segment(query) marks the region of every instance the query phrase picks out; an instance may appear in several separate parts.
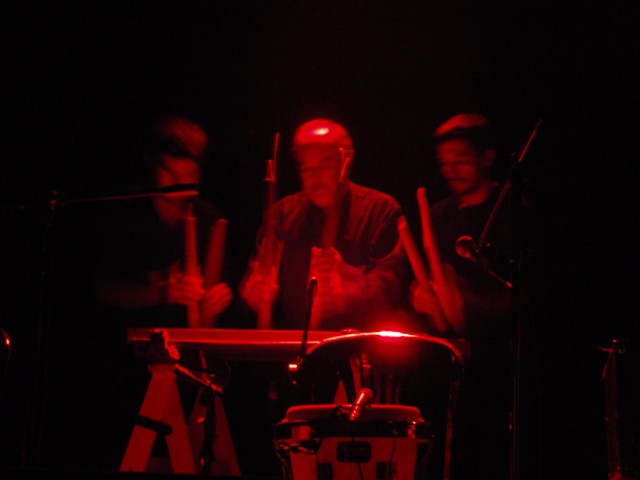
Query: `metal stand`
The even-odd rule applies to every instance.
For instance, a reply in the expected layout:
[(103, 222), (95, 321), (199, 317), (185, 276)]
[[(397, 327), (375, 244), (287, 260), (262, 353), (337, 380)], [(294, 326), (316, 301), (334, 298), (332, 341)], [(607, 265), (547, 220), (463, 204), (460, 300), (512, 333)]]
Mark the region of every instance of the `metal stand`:
[[(471, 260), (483, 270), (511, 289), (512, 309), (512, 405), (510, 424), (511, 437), (510, 446), (510, 480), (517, 480), (520, 476), (521, 419), (522, 375), (522, 326), (520, 316), (521, 275), (520, 222), (520, 217), (522, 202), (522, 187), (519, 169), (542, 124), (539, 118), (526, 144), (520, 153), (508, 179), (505, 183), (477, 242), (472, 238), (467, 236), (459, 238), (456, 244), (456, 249), (460, 255)], [(513, 268), (511, 283), (492, 273), (482, 253), (486, 246), (486, 241), (499, 211), (511, 192), (511, 209), (513, 214), (513, 241), (515, 256), (511, 259)]]
[(637, 433), (640, 426), (640, 416), (637, 412), (637, 404), (640, 387), (639, 375), (640, 367), (639, 357), (629, 348), (628, 341), (613, 339), (609, 347), (598, 347), (607, 354), (607, 359), (603, 369), (601, 379), (604, 388), (605, 410), (604, 420), (606, 425), (607, 457), (608, 463), (608, 480), (637, 480), (640, 476), (640, 452), (637, 447)]
[[(172, 472), (184, 474), (221, 475), (240, 476), (240, 470), (221, 398), (217, 393), (221, 393), (221, 387), (213, 381), (200, 376), (181, 366), (168, 363), (150, 364), (149, 369), (152, 375), (149, 385), (120, 468), (121, 472), (146, 472), (155, 470), (152, 460), (152, 449), (159, 435), (164, 435), (168, 448)], [(183, 375), (198, 383), (201, 387), (190, 416), (189, 424), (187, 424), (179, 389), (178, 374)], [(202, 445), (199, 454), (193, 449), (197, 445)]]
[[(512, 297), (513, 329), (513, 399), (511, 425), (511, 446), (510, 479), (515, 480), (521, 478), (521, 460), (520, 455), (522, 442), (521, 433), (522, 393), (522, 325), (520, 313), (521, 277), (522, 260), (520, 244), (521, 240), (520, 229), (520, 217), (522, 202), (522, 183), (517, 166), (521, 165), (528, 151), (542, 124), (542, 120), (539, 118), (525, 146), (519, 156), (511, 179), (506, 182), (496, 208), (512, 186), (515, 192), (512, 198), (512, 206), (514, 222), (513, 236), (515, 256), (513, 260)], [(482, 237), (486, 239), (487, 227)]]
[(52, 285), (51, 281), (52, 269), (52, 256), (50, 250), (50, 234), (53, 228), (56, 209), (59, 204), (58, 192), (53, 191), (52, 196), (48, 203), (49, 208), (44, 224), (41, 243), (40, 260), (38, 310), (36, 333), (35, 358), (35, 369), (33, 381), (33, 389), (27, 414), (23, 440), (24, 446), (21, 458), (21, 467), (34, 468), (39, 466), (44, 430), (44, 415), (46, 403), (46, 393), (48, 354), (48, 337), (50, 330)]

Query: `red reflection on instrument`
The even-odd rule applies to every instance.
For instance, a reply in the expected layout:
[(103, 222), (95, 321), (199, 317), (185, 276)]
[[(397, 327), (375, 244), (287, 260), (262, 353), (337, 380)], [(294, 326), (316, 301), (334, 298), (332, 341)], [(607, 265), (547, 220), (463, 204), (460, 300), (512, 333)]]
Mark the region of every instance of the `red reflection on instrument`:
[(314, 129), (311, 133), (314, 135), (319, 136), (323, 136), (329, 133), (329, 128), (327, 127), (322, 127)]
[(395, 331), (382, 331), (378, 332), (380, 336), (387, 337), (393, 337), (395, 338), (400, 337), (407, 336), (407, 334)]

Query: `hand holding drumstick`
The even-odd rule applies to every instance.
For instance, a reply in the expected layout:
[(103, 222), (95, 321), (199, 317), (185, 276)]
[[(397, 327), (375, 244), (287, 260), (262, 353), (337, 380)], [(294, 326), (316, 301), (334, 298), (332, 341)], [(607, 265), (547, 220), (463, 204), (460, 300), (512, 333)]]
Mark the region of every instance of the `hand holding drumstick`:
[(410, 292), (410, 300), (415, 310), (430, 316), (433, 320), (438, 331), (442, 333), (452, 330), (457, 334), (461, 334), (464, 330), (465, 323), (463, 303), (455, 273), (450, 265), (445, 264), (441, 261), (438, 248), (433, 235), (425, 189), (420, 187), (417, 192), (421, 215), (424, 251), (428, 259), (431, 271), (429, 276), (423, 262), (421, 254), (416, 246), (405, 218), (401, 217), (398, 223), (398, 230), (417, 280), (412, 284)]

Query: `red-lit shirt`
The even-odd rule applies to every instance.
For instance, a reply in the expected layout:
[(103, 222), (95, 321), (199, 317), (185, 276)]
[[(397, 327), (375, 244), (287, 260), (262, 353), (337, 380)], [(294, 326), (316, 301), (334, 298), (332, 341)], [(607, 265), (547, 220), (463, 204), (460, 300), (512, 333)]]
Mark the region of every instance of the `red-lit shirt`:
[[(338, 232), (334, 247), (341, 255), (345, 263), (363, 270), (361, 287), (356, 292), (350, 291), (346, 300), (346, 311), (322, 322), (322, 329), (337, 330), (350, 328), (365, 331), (374, 327), (378, 318), (385, 312), (398, 309), (404, 300), (409, 280), (409, 266), (400, 241), (397, 229), (398, 218), (402, 213), (399, 203), (388, 194), (352, 183), (343, 201)], [(304, 327), (307, 306), (309, 269), (311, 248), (321, 246), (325, 212), (312, 204), (301, 191), (281, 199), (275, 206), (276, 224), (276, 236), (284, 243), (279, 278), (281, 293), (274, 312), (275, 328), (296, 329)]]

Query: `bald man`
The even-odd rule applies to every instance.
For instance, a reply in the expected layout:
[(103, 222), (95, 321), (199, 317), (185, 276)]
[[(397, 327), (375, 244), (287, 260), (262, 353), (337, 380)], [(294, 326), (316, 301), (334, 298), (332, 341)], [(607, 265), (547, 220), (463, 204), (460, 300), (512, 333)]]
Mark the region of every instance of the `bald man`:
[[(302, 187), (300, 191), (279, 200), (275, 205), (272, 225), (263, 225), (262, 232), (270, 230), (274, 232), (277, 247), (266, 252), (264, 240), (260, 242), (240, 289), (240, 295), (251, 309), (258, 312), (266, 305), (274, 311), (270, 323), (258, 324), (258, 328), (300, 329), (309, 319), (311, 329), (336, 330), (349, 329), (368, 330), (386, 323), (385, 315), (399, 307), (409, 283), (408, 265), (397, 231), (397, 221), (402, 212), (399, 203), (388, 194), (353, 183), (350, 178), (355, 152), (351, 137), (343, 125), (329, 119), (315, 118), (299, 126), (294, 135), (293, 149)], [(313, 277), (317, 280), (317, 290), (310, 319), (306, 318), (310, 281)]]

